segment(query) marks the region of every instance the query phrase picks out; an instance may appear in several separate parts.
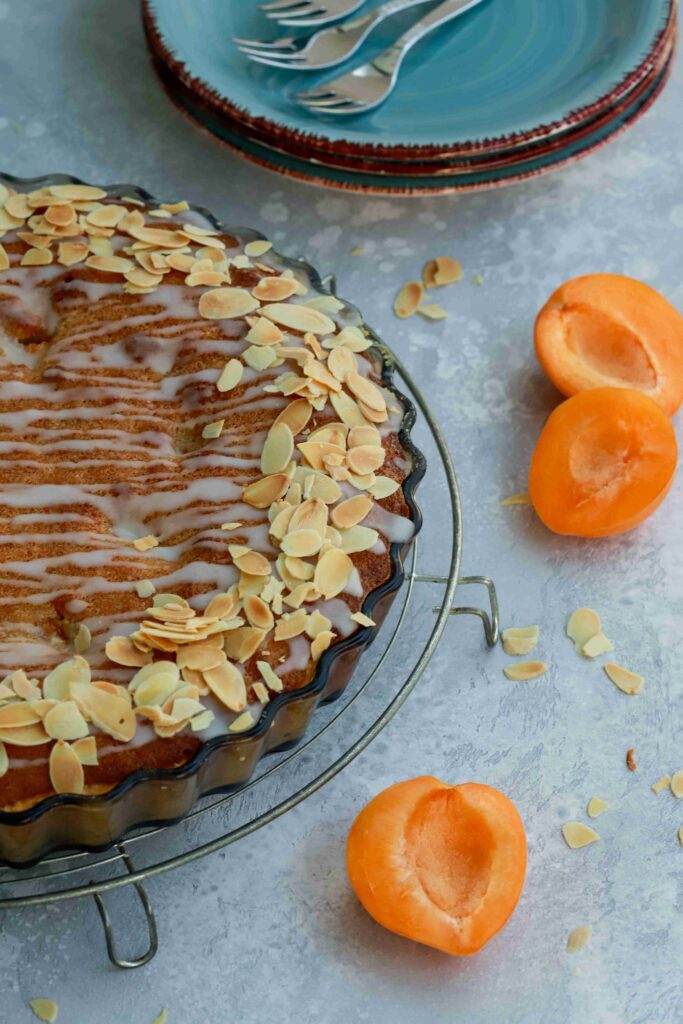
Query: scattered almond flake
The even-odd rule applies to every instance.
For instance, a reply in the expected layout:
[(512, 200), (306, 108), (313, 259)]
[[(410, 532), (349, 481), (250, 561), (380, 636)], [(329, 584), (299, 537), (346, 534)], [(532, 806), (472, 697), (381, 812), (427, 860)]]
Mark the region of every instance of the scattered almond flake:
[(141, 267), (135, 267), (125, 274), (125, 279), (130, 283), (140, 288), (155, 288), (163, 281), (163, 275), (149, 272)]
[(678, 799), (683, 798), (683, 771), (679, 770), (672, 775), (670, 784), (673, 795)]
[(566, 626), (566, 634), (574, 643), (577, 653), (581, 653), (587, 642), (601, 632), (601, 622), (600, 617), (596, 611), (589, 608), (583, 607), (576, 610), (570, 617)]
[(251, 346), (242, 353), (242, 358), (247, 365), (259, 372), (270, 367), (278, 358), (278, 354), (272, 347), (264, 346)]
[(291, 278), (270, 276), (262, 278), (252, 290), (252, 295), (256, 298), (263, 302), (280, 302), (297, 294), (299, 285), (297, 281)]
[(242, 500), (253, 507), (258, 508), (267, 508), (275, 501), (279, 500), (286, 492), (290, 483), (288, 474), (280, 473), (266, 476), (246, 487), (242, 493)]
[(200, 732), (210, 727), (216, 718), (214, 712), (209, 709), (207, 709), (202, 712), (192, 717), (190, 721), (190, 727), (193, 732)]
[(51, 739), (70, 741), (81, 739), (88, 735), (88, 726), (83, 716), (74, 702), (66, 700), (58, 703), (48, 711), (43, 720), (43, 725), (48, 735)]
[(73, 637), (73, 646), (75, 651), (80, 654), (85, 653), (90, 647), (92, 638), (89, 628), (84, 623), (80, 623)]
[(72, 748), (82, 764), (88, 766), (95, 766), (99, 765), (96, 738), (93, 736), (87, 736), (77, 740), (72, 744)]
[(644, 677), (637, 674), (614, 663), (607, 663), (603, 665), (604, 671), (613, 683), (624, 693), (630, 695), (638, 694), (642, 689), (644, 682)]
[(252, 685), (253, 691), (260, 703), (265, 704), (269, 702), (270, 696), (266, 686), (261, 682), (257, 682)]
[(136, 648), (129, 636), (114, 636), (105, 644), (105, 652), (107, 657), (116, 664), (129, 667), (141, 667), (151, 661), (151, 656), (140, 651)]
[(260, 311), (262, 315), (278, 324), (303, 334), (326, 335), (334, 333), (336, 328), (334, 322), (324, 313), (304, 305), (288, 303), (272, 303), (262, 307)]
[(540, 661), (528, 661), (524, 662), (518, 662), (504, 667), (503, 672), (508, 679), (515, 681), (520, 681), (533, 679), (544, 675), (547, 671), (547, 663)]
[(88, 243), (88, 249), (96, 256), (109, 257), (114, 255), (113, 248), (111, 241), (107, 238), (91, 237)]
[(437, 304), (433, 303), (418, 305), (417, 313), (430, 320), (436, 321), (445, 319), (448, 315), (447, 311)]
[(36, 998), (30, 1000), (28, 1004), (30, 1008), (36, 1017), (45, 1024), (54, 1024), (57, 1020), (59, 1009), (58, 1004), (52, 1000), (47, 998)]
[(626, 753), (626, 764), (629, 771), (634, 772), (637, 770), (637, 763), (635, 760), (635, 748), (629, 748)]
[(139, 552), (144, 552), (159, 545), (159, 540), (152, 535), (148, 535), (141, 538), (136, 539), (133, 541), (133, 545)]
[(237, 358), (232, 358), (226, 363), (216, 384), (218, 391), (224, 393), (232, 390), (240, 383), (243, 373), (243, 365)]
[(31, 248), (24, 253), (20, 262), (22, 266), (42, 266), (51, 264), (53, 261), (53, 254), (50, 250), (35, 248)]
[(613, 650), (612, 642), (606, 637), (604, 633), (600, 632), (588, 640), (584, 645), (581, 650), (582, 655), (589, 658), (594, 658), (602, 654), (607, 653)]
[(160, 208), (172, 214), (175, 214), (189, 210), (189, 205), (185, 200), (174, 203), (161, 203)]
[(580, 951), (586, 946), (592, 935), (592, 926), (581, 926), (574, 929), (569, 935), (567, 941), (567, 952), (572, 953)]
[(532, 505), (529, 492), (519, 492), (508, 497), (501, 501), (501, 506), (526, 505)]
[(51, 749), (49, 757), (49, 773), (52, 786), (56, 793), (65, 793), (82, 794), (84, 789), (84, 778), (83, 767), (77, 755), (69, 744), (59, 738)]
[(660, 793), (664, 790), (670, 788), (671, 782), (671, 775), (663, 775), (651, 786), (651, 790), (656, 794)]
[(678, 836), (679, 842), (683, 847), (683, 826), (681, 826), (678, 831)]
[(161, 219), (171, 219), (171, 213), (167, 210), (160, 208), (158, 209), (151, 209), (147, 211), (150, 216)]
[(397, 481), (385, 476), (377, 476), (374, 483), (368, 488), (368, 492), (378, 501), (382, 500), (392, 495), (399, 489), (400, 485)]
[(578, 849), (591, 844), (599, 840), (600, 836), (589, 826), (583, 823), (576, 821), (572, 821), (565, 823), (562, 827), (562, 834), (568, 846), (572, 849)]
[(278, 344), (283, 341), (285, 337), (276, 324), (264, 317), (255, 318), (246, 337), (246, 341), (253, 345), (262, 345), (269, 346)]
[[(168, 1017), (168, 1011), (164, 1008), (161, 1012), (155, 1019), (151, 1024), (166, 1024)], [(179, 206), (182, 204), (175, 204)], [(187, 207), (187, 204), (184, 206)]]
[(136, 581), (134, 588), (138, 596), (142, 599), (148, 598), (156, 593), (155, 585), (149, 580)]
[(376, 622), (368, 616), (359, 611), (351, 614), (350, 619), (355, 622), (364, 627), (372, 627), (376, 626)]
[(61, 265), (70, 266), (85, 261), (89, 252), (89, 246), (83, 242), (67, 242), (59, 243), (58, 250), (58, 261)]
[(314, 661), (318, 661), (321, 656), (330, 646), (335, 636), (334, 631), (329, 630), (322, 631), (316, 635), (311, 644), (311, 656)]
[(473, 276), (473, 283), (478, 286), (483, 285), (484, 281), (483, 277), (479, 272)]
[(8, 269), (10, 265), (9, 257), (5, 249), (1, 243), (0, 246), (0, 271)]
[(592, 797), (587, 806), (587, 813), (590, 818), (596, 818), (608, 809), (609, 805), (599, 797)]
[(224, 428), (225, 420), (221, 418), (220, 420), (211, 422), (205, 425), (202, 431), (202, 439), (216, 439), (220, 437)]
[(274, 692), (281, 692), (283, 689), (283, 683), (280, 677), (273, 670), (269, 663), (261, 660), (256, 662), (256, 666), (268, 688)]
[(200, 297), (198, 305), (199, 315), (206, 319), (234, 319), (243, 317), (259, 308), (260, 303), (246, 289), (234, 287), (224, 287), (205, 292)]
[(249, 712), (246, 711), (233, 721), (227, 730), (231, 733), (237, 733), (249, 730), (254, 725), (254, 720)]
[(365, 252), (365, 246), (360, 245), (353, 247), (350, 251), (350, 256), (362, 256)]
[(408, 318), (416, 313), (423, 299), (424, 291), (422, 284), (417, 281), (409, 281), (401, 287), (394, 301), (394, 311), (397, 317), (403, 319)]
[(86, 265), (101, 272), (124, 274), (134, 269), (135, 265), (132, 260), (124, 257), (114, 256), (100, 256), (94, 255), (87, 258)]
[(244, 248), (245, 255), (251, 258), (258, 258), (264, 255), (272, 249), (272, 243), (265, 239), (258, 239), (247, 243)]
[(459, 261), (450, 257), (437, 257), (426, 264), (423, 271), (423, 279), (425, 288), (443, 287), (455, 283), (461, 279), (463, 275), (463, 270)]
[(539, 636), (539, 627), (536, 625), (525, 627), (510, 627), (502, 631), (502, 645), (505, 653), (514, 656), (519, 656), (529, 654), (534, 649), (538, 642)]

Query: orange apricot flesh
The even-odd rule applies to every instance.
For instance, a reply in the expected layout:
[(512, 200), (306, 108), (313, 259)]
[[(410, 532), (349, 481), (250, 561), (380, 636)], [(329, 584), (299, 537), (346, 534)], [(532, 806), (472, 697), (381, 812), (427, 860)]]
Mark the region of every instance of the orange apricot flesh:
[(538, 314), (535, 326), (535, 348), (539, 361), (554, 384), (564, 395), (571, 396), (587, 389), (604, 386), (633, 388), (641, 391), (655, 401), (671, 416), (683, 402), (683, 316), (660, 294), (646, 284), (626, 276), (613, 274), (591, 274), (568, 281), (555, 291)]
[(671, 422), (658, 404), (640, 391), (622, 388), (597, 388), (577, 394), (557, 407), (546, 422), (532, 457), (529, 480), (529, 493), (537, 513), (546, 526), (557, 533), (588, 537), (606, 536), (628, 531), (648, 517), (663, 500), (674, 478), (678, 453), (676, 438)]
[(378, 923), (393, 932), (452, 955), (469, 955), (478, 951), (503, 927), (515, 908), (522, 890), (526, 871), (526, 842), (524, 825), (513, 803), (496, 789), (472, 782), (452, 787), (428, 775), (395, 784), (376, 796), (360, 813), (350, 830), (347, 846), (347, 869), (352, 886), (363, 906)]

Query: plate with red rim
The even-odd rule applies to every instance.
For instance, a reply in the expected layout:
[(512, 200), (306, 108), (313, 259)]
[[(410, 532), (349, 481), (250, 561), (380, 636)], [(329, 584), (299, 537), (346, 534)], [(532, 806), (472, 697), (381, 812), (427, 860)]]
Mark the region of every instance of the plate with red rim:
[[(254, 5), (226, 4), (221, 0), (204, 0), (201, 19), (190, 0), (143, 0), (143, 15), (149, 47), (156, 63), (191, 96), (193, 106), (205, 116), (199, 119), (216, 124), (223, 121), (230, 132), (239, 124), (259, 142), (322, 158), (325, 153), (388, 160), (428, 160), (460, 155), (468, 157), (523, 147), (567, 131), (609, 109), (646, 79), (660, 55), (675, 16), (675, 0), (553, 0), (488, 0), (421, 44), (408, 58), (396, 90), (384, 106), (368, 114), (343, 120), (321, 119), (292, 102), (291, 92), (330, 78), (331, 74), (289, 73), (251, 63), (233, 47), (232, 36), (263, 36), (266, 22)], [(374, 53), (399, 33), (405, 14), (378, 29)]]

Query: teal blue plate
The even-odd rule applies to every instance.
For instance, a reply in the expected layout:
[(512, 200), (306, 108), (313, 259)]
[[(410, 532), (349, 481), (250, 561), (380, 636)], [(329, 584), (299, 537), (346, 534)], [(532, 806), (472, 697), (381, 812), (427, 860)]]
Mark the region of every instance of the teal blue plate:
[(177, 87), (167, 76), (163, 81), (174, 102), (200, 127), (211, 133), (233, 150), (260, 166), (311, 184), (343, 190), (386, 195), (432, 195), (472, 191), (501, 186), (547, 173), (587, 155), (608, 142), (644, 114), (660, 93), (669, 77), (674, 57), (670, 56), (664, 68), (653, 77), (652, 81), (636, 101), (623, 103), (610, 121), (592, 132), (584, 132), (577, 138), (568, 137), (566, 144), (561, 149), (500, 169), (455, 174), (441, 173), (428, 176), (394, 175), (349, 171), (328, 167), (315, 160), (303, 160), (264, 145), (228, 127), (222, 119), (213, 117), (202, 104), (196, 104), (184, 89)]
[[(620, 97), (641, 72), (670, 19), (673, 0), (488, 0), (419, 44), (406, 60), (397, 89), (385, 105), (368, 114), (341, 121), (319, 118), (291, 102), (290, 93), (330, 78), (332, 73), (314, 74), (284, 72), (250, 62), (233, 46), (232, 37), (273, 38), (273, 28), (252, 0), (143, 0), (148, 38), (155, 57), (165, 60), (199, 96), (234, 119), (269, 127), (273, 133), (308, 139), (313, 146), (341, 146), (347, 151), (482, 145), (489, 139), (499, 144), (545, 133), (570, 125), (584, 113)], [(417, 12), (400, 14), (379, 28), (359, 57), (367, 57), (393, 39)]]

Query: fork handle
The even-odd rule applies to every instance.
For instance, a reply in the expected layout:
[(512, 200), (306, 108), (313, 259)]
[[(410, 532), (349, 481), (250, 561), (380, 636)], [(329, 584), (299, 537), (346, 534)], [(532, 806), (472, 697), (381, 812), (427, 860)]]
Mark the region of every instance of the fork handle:
[(427, 3), (434, 0), (387, 0), (377, 8), (363, 15), (345, 22), (338, 26), (337, 31), (343, 32), (354, 31), (358, 28), (367, 26), (368, 30), (380, 21), (404, 10)]
[(471, 8), (477, 6), (483, 0), (446, 0), (417, 22), (397, 39), (394, 44), (375, 58), (371, 63), (381, 71), (385, 73), (392, 74), (397, 70), (401, 62), (410, 49), (430, 32)]

